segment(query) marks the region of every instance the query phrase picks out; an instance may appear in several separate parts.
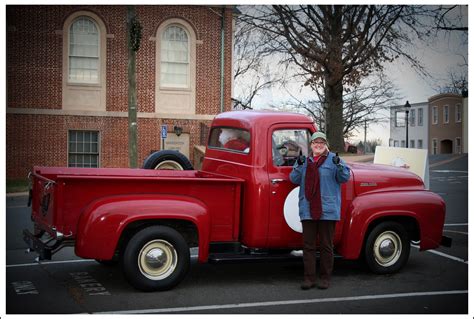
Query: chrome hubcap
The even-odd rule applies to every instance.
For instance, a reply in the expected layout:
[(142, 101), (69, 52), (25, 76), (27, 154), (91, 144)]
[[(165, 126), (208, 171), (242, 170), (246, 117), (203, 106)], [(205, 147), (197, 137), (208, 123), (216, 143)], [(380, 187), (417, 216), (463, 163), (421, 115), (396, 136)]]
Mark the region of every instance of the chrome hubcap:
[(152, 280), (161, 280), (171, 275), (174, 271), (177, 265), (178, 259), (177, 253), (173, 246), (169, 242), (160, 239), (151, 241), (145, 244), (138, 255), (138, 263), (140, 271), (144, 276)]
[(151, 250), (146, 254), (145, 259), (145, 260), (147, 264), (150, 268), (155, 269), (159, 268), (166, 264), (167, 260), (167, 257), (163, 250), (159, 248), (156, 248)]
[(377, 238), (374, 244), (373, 249), (375, 260), (378, 264), (384, 267), (389, 267), (396, 263), (399, 259), (401, 255), (402, 249), (402, 242), (398, 234), (392, 231), (387, 231), (380, 234)]

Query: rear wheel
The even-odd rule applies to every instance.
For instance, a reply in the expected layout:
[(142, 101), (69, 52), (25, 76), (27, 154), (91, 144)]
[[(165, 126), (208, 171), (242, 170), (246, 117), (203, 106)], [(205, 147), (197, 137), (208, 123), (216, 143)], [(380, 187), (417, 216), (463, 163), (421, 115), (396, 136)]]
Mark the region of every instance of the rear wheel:
[(367, 238), (365, 246), (365, 261), (372, 272), (379, 274), (385, 274), (394, 273), (400, 270), (406, 263), (408, 259), (410, 251), (410, 242), (408, 234), (404, 227), (400, 224), (396, 222), (382, 222), (371, 231)]
[(190, 261), (190, 257), (189, 248), (182, 235), (172, 228), (164, 226), (150, 226), (140, 231), (133, 236), (128, 243), (124, 252), (122, 260), (123, 270), (126, 278), (132, 286), (140, 290), (144, 291), (167, 290), (177, 285), (185, 276), (189, 269)]

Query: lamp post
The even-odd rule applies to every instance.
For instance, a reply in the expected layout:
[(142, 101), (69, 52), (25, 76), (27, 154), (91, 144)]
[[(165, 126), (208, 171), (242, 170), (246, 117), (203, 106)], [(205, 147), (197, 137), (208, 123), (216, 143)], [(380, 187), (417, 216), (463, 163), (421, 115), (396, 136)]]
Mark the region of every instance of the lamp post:
[(405, 106), (406, 120), (406, 148), (410, 147), (408, 145), (409, 140), (408, 135), (408, 126), (409, 120), (408, 122), (409, 113), (411, 106), (407, 100)]

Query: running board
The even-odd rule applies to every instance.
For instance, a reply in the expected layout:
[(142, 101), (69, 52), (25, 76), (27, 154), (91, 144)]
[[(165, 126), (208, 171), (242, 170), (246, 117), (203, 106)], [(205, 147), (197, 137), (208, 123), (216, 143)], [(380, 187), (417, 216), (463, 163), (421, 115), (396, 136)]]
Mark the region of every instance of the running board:
[(255, 262), (278, 261), (295, 261), (302, 260), (302, 255), (290, 253), (286, 254), (253, 254), (243, 253), (239, 254), (223, 253), (210, 254), (208, 262), (213, 264), (222, 263), (230, 263), (237, 262), (235, 263)]

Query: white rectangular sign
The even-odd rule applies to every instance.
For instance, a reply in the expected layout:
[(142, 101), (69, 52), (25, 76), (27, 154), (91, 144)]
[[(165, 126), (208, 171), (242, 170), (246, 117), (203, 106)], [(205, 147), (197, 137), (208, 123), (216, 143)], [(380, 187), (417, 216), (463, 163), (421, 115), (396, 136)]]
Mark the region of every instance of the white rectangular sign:
[(425, 185), (425, 189), (429, 189), (429, 174), (428, 151), (425, 149), (418, 149), (406, 148), (377, 146), (376, 149), (374, 159), (374, 164), (385, 164), (405, 168), (421, 177)]

